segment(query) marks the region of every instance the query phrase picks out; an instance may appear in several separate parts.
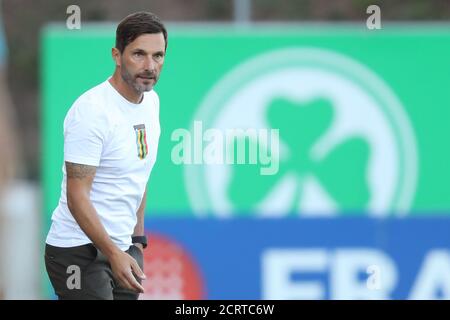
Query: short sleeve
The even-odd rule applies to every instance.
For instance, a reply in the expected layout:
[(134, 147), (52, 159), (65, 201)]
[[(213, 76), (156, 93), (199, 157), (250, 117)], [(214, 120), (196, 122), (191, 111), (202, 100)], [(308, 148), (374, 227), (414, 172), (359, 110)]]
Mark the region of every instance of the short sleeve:
[(64, 122), (64, 160), (69, 162), (94, 166), (99, 166), (102, 152), (108, 133), (109, 127), (106, 113), (97, 105), (87, 102), (80, 102), (76, 101), (68, 113)]

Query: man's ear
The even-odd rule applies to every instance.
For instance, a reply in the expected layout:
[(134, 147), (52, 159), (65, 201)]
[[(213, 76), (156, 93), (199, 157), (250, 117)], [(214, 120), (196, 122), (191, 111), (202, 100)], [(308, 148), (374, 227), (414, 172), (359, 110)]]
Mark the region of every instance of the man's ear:
[(116, 47), (112, 48), (112, 57), (115, 62), (116, 66), (116, 67), (120, 67), (121, 65), (121, 55), (120, 51), (116, 48), (114, 48)]

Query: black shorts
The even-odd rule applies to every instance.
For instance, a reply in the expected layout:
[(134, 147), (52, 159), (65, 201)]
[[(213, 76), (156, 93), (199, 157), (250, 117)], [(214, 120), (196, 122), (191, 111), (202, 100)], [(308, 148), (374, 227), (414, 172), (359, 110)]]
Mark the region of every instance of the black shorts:
[[(80, 299), (129, 300), (138, 300), (139, 293), (122, 287), (117, 283), (113, 277), (111, 267), (106, 257), (93, 244), (89, 244), (67, 248), (57, 247), (46, 244), (45, 251), (45, 261), (46, 269), (55, 292), (59, 299)], [(132, 244), (126, 252), (134, 258), (143, 271), (143, 256), (141, 250)], [(136, 277), (139, 283), (141, 283), (140, 279)]]

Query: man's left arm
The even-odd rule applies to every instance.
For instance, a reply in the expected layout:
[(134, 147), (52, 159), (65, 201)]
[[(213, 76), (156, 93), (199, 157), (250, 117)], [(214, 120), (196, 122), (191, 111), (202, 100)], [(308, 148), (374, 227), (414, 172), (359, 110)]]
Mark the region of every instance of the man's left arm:
[[(136, 214), (137, 214), (137, 223), (134, 229), (133, 236), (143, 236), (144, 234), (144, 215), (146, 202), (146, 198), (147, 188), (146, 188), (140, 205)], [(140, 243), (136, 243), (133, 245), (135, 245), (143, 251), (143, 245)]]

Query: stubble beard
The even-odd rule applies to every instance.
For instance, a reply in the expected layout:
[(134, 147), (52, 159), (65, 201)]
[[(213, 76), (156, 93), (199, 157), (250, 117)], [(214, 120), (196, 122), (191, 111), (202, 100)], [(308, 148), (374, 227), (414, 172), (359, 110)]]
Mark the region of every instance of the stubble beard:
[(137, 77), (133, 76), (123, 64), (122, 63), (121, 72), (121, 76), (124, 81), (131, 87), (134, 89), (136, 93), (140, 95), (141, 94), (147, 91), (151, 91), (153, 89), (153, 85), (149, 84), (150, 85), (142, 85), (137, 82)]

